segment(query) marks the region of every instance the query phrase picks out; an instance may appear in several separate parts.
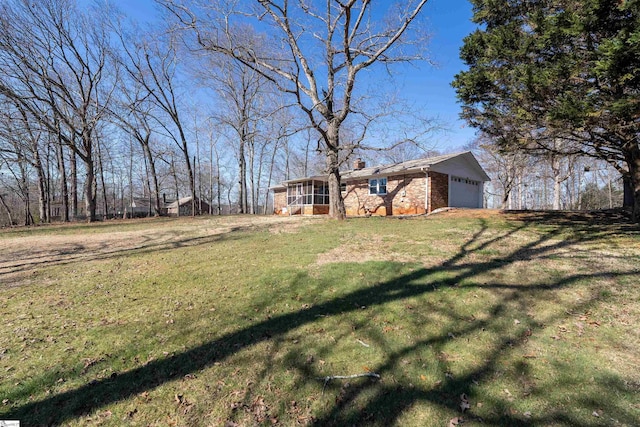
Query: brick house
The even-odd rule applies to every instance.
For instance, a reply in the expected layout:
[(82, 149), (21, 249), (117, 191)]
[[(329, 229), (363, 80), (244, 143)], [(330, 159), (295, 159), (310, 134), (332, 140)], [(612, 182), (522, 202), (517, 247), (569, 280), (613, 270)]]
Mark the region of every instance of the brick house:
[[(341, 173), (343, 195), (347, 215), (352, 216), (379, 215), (404, 215), (429, 213), (439, 208), (450, 207), (483, 208), (483, 184), (490, 179), (471, 152), (466, 152), (414, 160), (382, 166), (368, 167), (359, 158), (354, 162), (353, 169)], [(313, 176), (285, 181), (280, 185), (272, 188), (274, 213), (280, 215), (306, 215), (329, 214), (329, 190), (326, 176)]]

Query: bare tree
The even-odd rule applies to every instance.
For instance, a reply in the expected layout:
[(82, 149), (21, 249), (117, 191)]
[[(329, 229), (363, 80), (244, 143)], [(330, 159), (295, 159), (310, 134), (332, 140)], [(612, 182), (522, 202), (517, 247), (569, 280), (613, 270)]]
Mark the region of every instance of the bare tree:
[(265, 83), (264, 78), (254, 70), (240, 63), (230, 60), (223, 60), (217, 67), (213, 76), (216, 91), (222, 104), (214, 118), (219, 122), (229, 126), (237, 135), (236, 152), (239, 173), (238, 188), (239, 199), (238, 203), (239, 213), (253, 213), (253, 208), (249, 203), (248, 187), (247, 180), (252, 168), (247, 166), (247, 154), (253, 160), (253, 152), (248, 152), (256, 137), (257, 127), (261, 114), (258, 110), (262, 87)]
[(82, 161), (85, 168), (86, 178), (84, 184), (85, 202), (89, 221), (95, 220), (96, 203), (94, 153), (94, 133), (97, 125), (103, 117), (113, 89), (113, 82), (107, 70), (116, 70), (107, 64), (109, 36), (103, 21), (97, 14), (83, 13), (77, 10), (74, 2), (67, 0), (44, 0), (37, 2), (25, 0), (14, 0), (0, 5), (0, 67), (3, 71), (0, 75), (0, 92), (5, 96), (19, 103), (30, 116), (38, 120), (39, 126), (60, 137), (60, 141), (70, 148)]
[[(357, 82), (362, 71), (377, 63), (390, 63), (420, 59), (422, 55), (414, 50), (402, 50), (412, 42), (406, 33), (428, 0), (407, 1), (390, 6), (386, 17), (382, 17), (380, 10), (369, 1), (350, 0), (346, 1), (330, 0), (323, 5), (305, 1), (294, 2), (270, 0), (229, 4), (216, 3), (219, 7), (210, 14), (212, 20), (205, 22), (207, 13), (171, 0), (157, 0), (178, 18), (179, 22), (194, 31), (198, 45), (206, 50), (227, 56), (256, 71), (276, 85), (281, 92), (291, 96), (307, 117), (311, 126), (319, 133), (326, 161), (330, 195), (330, 216), (340, 219), (345, 218), (345, 209), (340, 190), (339, 154), (341, 150), (340, 129), (354, 110)], [(255, 44), (246, 45), (246, 23), (240, 38), (240, 21), (246, 22), (250, 19), (263, 27), (267, 24), (273, 40), (269, 41), (272, 46), (281, 46), (281, 50), (274, 53), (274, 49), (256, 49)]]
[(195, 178), (187, 138), (187, 131), (182, 118), (182, 112), (179, 100), (180, 96), (178, 92), (179, 72), (179, 65), (176, 41), (171, 37), (163, 37), (157, 34), (153, 35), (149, 34), (141, 38), (127, 35), (118, 27), (119, 35), (124, 56), (122, 63), (127, 75), (131, 79), (144, 90), (141, 99), (149, 99), (169, 119), (169, 123), (161, 116), (157, 114), (149, 115), (147, 112), (145, 117), (153, 117), (164, 132), (176, 145), (182, 154), (188, 177), (190, 194), (192, 198), (192, 214), (196, 214), (196, 195)]
[(135, 140), (141, 146), (150, 181), (149, 186), (151, 187), (150, 196), (153, 200), (153, 214), (158, 217), (161, 213), (160, 195), (156, 165), (156, 159), (151, 147), (153, 131), (153, 125), (156, 121), (153, 114), (154, 104), (149, 101), (149, 94), (139, 83), (125, 75), (120, 82), (119, 95), (112, 111), (112, 116), (117, 125)]
[(515, 191), (519, 197), (522, 192), (518, 191), (522, 176), (527, 154), (516, 152), (502, 152), (492, 140), (487, 137), (480, 137), (471, 144), (470, 148), (474, 150), (479, 160), (492, 178), (491, 186), (494, 190), (493, 196), (499, 197), (501, 210), (515, 207), (513, 198)]
[[(20, 103), (7, 100), (0, 115), (0, 138), (3, 142), (0, 146), (0, 151), (10, 155), (17, 164), (25, 163), (35, 170), (37, 179), (39, 214), (39, 222), (49, 222), (49, 213), (47, 192), (48, 188), (44, 163), (41, 154), (46, 135), (42, 130), (37, 127), (37, 122), (22, 107)], [(20, 170), (24, 173), (20, 173), (20, 181), (24, 180), (22, 187), (28, 196), (29, 177), (25, 165), (21, 165)]]

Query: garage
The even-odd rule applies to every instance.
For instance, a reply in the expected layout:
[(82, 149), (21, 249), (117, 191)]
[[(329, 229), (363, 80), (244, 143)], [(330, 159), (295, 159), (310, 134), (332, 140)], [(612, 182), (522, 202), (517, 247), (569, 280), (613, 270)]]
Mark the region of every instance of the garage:
[(449, 183), (449, 206), (453, 207), (482, 208), (482, 195), (483, 187), (482, 182), (460, 177), (452, 176)]

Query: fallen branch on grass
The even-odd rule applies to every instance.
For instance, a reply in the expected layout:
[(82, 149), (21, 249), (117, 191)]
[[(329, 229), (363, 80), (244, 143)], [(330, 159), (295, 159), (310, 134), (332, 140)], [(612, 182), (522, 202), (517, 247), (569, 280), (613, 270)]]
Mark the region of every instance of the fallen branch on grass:
[(350, 379), (362, 377), (368, 377), (380, 379), (381, 378), (379, 374), (373, 372), (369, 372), (365, 373), (342, 376), (338, 375), (334, 376), (319, 377), (316, 379), (325, 381), (324, 382), (323, 389), (323, 394), (325, 388), (329, 381), (336, 379)]

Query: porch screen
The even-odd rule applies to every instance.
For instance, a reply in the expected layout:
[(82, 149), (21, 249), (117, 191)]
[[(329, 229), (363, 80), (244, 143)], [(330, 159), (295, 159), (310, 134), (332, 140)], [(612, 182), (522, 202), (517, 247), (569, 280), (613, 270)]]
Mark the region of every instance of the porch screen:
[(327, 184), (322, 182), (316, 182), (314, 188), (314, 204), (319, 205), (329, 205), (329, 188)]
[(329, 189), (327, 184), (321, 181), (308, 181), (305, 182), (290, 184), (287, 189), (287, 204), (291, 206), (300, 205), (329, 205)]

